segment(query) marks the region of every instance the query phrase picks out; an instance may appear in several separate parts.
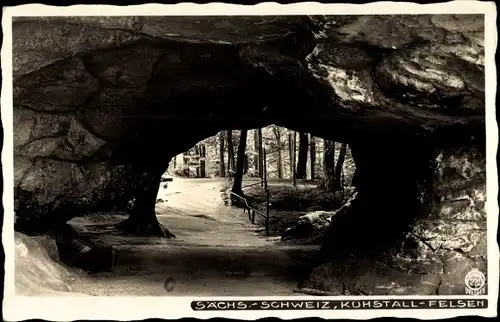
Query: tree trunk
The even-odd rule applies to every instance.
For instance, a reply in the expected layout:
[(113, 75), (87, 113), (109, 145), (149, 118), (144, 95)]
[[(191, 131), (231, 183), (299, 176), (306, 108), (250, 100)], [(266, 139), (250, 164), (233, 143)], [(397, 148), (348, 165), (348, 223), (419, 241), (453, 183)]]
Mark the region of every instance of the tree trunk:
[(228, 177), (231, 177), (232, 163), (231, 161), (232, 157), (232, 152), (231, 154), (232, 146), (232, 130), (227, 130), (226, 133), (227, 156), (227, 173), (226, 173)]
[(227, 136), (228, 156), (228, 176), (232, 176), (234, 175), (235, 167), (235, 160), (233, 142), (232, 130), (228, 130), (227, 132)]
[(135, 196), (135, 201), (131, 212), (128, 218), (117, 224), (117, 228), (121, 229), (124, 233), (142, 236), (154, 236), (170, 238), (175, 236), (174, 234), (170, 233), (168, 229), (164, 227), (158, 222), (155, 211), (156, 200), (161, 181), (161, 177), (164, 171), (159, 168), (157, 172), (152, 169), (148, 169), (149, 172), (143, 182), (141, 183)]
[(255, 151), (254, 158), (255, 163), (254, 165), (256, 172), (260, 174), (261, 173), (260, 166), (260, 155), (259, 142), (259, 138), (258, 131), (260, 131), (256, 129), (253, 131), (254, 135), (254, 153)]
[(335, 174), (335, 142), (327, 140), (323, 140), (324, 144), (324, 186), (325, 190), (330, 191), (334, 191), (335, 187), (335, 180), (334, 182)]
[(234, 172), (236, 168), (236, 162), (235, 158), (234, 145), (232, 140), (231, 143), (231, 167)]
[(293, 135), (292, 149), (293, 151), (292, 155), (293, 157), (293, 165), (292, 170), (293, 170), (292, 174), (292, 178), (293, 186), (296, 186), (296, 178), (297, 180), (296, 171), (296, 158), (297, 134), (294, 130)]
[(307, 156), (309, 147), (308, 144), (308, 135), (307, 133), (299, 132), (299, 151), (298, 155), (297, 172), (297, 178), (300, 179), (305, 179), (307, 174)]
[(343, 143), (342, 144), (340, 150), (338, 159), (336, 165), (335, 171), (335, 175), (334, 188), (339, 191), (342, 187), (341, 177), (343, 165), (345, 158), (347, 150), (347, 144)]
[(188, 177), (190, 176), (189, 171), (189, 163), (188, 165), (189, 157), (189, 151), (187, 151), (183, 153), (183, 161), (182, 172), (184, 176)]
[(245, 160), (246, 148), (247, 134), (247, 130), (241, 130), (240, 139), (237, 152), (237, 158), (236, 171), (233, 185), (232, 192), (241, 196), (243, 196), (242, 185), (243, 175)]
[(220, 177), (224, 177), (226, 176), (225, 171), (224, 151), (224, 131), (221, 131), (219, 134), (219, 139), (220, 147), (219, 151), (220, 155)]
[(315, 178), (315, 172), (316, 154), (316, 139), (315, 137), (311, 135), (310, 140), (310, 151), (311, 169), (310, 173), (311, 175), (311, 179), (314, 180)]
[(244, 170), (244, 173), (242, 174), (246, 175), (248, 173), (249, 165), (248, 154), (245, 154)]
[(277, 158), (277, 166), (278, 178), (283, 178), (282, 159), (282, 154), (281, 147), (282, 149), (281, 142), (281, 135), (280, 128), (277, 126), (273, 126), (273, 131), (275, 136), (277, 148), (278, 157)]
[(205, 144), (201, 144), (203, 145), (200, 145), (200, 163), (199, 161), (200, 169), (200, 176), (201, 178), (205, 178), (206, 176), (206, 148)]
[(176, 163), (177, 157), (176, 155), (173, 159), (173, 166), (174, 172), (177, 166), (177, 161)]
[(293, 156), (292, 139), (292, 135), (290, 131), (288, 134), (288, 142), (289, 162), (290, 178), (293, 178), (294, 168), (293, 160), (294, 160)]
[(201, 159), (203, 160), (200, 160), (200, 176), (201, 178), (205, 178), (206, 176), (206, 163), (205, 159)]
[(283, 178), (282, 158), (282, 154), (281, 147), (279, 147), (278, 150), (277, 166), (278, 168), (278, 178), (281, 179)]
[(262, 130), (260, 127), (257, 132), (258, 134), (258, 148), (259, 172), (259, 176), (262, 180), (263, 178), (263, 141)]

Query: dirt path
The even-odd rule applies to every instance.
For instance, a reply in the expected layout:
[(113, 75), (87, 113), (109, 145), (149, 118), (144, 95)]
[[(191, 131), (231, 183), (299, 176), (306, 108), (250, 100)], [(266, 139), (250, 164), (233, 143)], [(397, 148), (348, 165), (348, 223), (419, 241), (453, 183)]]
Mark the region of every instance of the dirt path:
[[(139, 295), (162, 296), (232, 296), (293, 295), (299, 271), (300, 259), (305, 252), (315, 251), (315, 247), (284, 245), (276, 238), (261, 237), (254, 232), (256, 228), (249, 223), (247, 215), (240, 210), (226, 207), (222, 200), (220, 191), (224, 182), (220, 179), (185, 179), (177, 178), (168, 184), (168, 189), (160, 189), (158, 197), (166, 201), (158, 204), (156, 208), (159, 221), (178, 237), (172, 240), (153, 238), (123, 237), (113, 233), (110, 225), (124, 218), (118, 215), (96, 215), (75, 219), (71, 223), (94, 239), (113, 245), (117, 249), (116, 268), (114, 272), (94, 274), (91, 278), (76, 281), (72, 286), (73, 291), (95, 295)], [(175, 286), (171, 292), (165, 290), (164, 284), (166, 280), (175, 281)], [(96, 229), (96, 223), (100, 229)]]

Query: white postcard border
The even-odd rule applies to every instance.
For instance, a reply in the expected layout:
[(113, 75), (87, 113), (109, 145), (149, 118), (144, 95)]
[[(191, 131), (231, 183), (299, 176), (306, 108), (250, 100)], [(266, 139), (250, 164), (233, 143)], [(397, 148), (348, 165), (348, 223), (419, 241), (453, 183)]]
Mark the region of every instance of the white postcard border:
[(423, 5), (412, 3), (390, 2), (378, 2), (360, 5), (344, 4), (322, 4), (311, 2), (283, 5), (269, 2), (251, 6), (215, 3), (201, 5), (190, 3), (171, 5), (150, 4), (133, 6), (81, 5), (58, 7), (35, 4), (4, 8), (2, 22), (4, 38), (1, 51), (2, 71), (1, 112), (4, 131), (4, 143), (2, 157), (4, 187), (13, 187), (13, 158), (12, 71), (12, 29), (11, 24), (13, 16), (69, 16), (73, 15), (84, 16), (177, 15), (250, 15), (359, 14), (485, 14), (486, 123), (487, 137), (487, 198), (486, 207), (488, 215), (488, 297), (466, 296), (405, 296), (395, 297), (373, 296), (353, 297), (314, 297), (310, 296), (276, 297), (259, 297), (258, 300), (320, 300), (419, 299), (488, 298), (490, 303), (488, 309), (470, 310), (459, 309), (417, 310), (368, 310), (328, 311), (313, 310), (261, 311), (192, 311), (190, 303), (197, 300), (257, 300), (255, 297), (164, 297), (110, 297), (70, 296), (38, 297), (16, 296), (14, 290), (14, 242), (13, 189), (4, 188), (3, 200), (4, 216), (2, 241), (5, 253), (5, 285), (3, 309), (5, 319), (11, 321), (35, 318), (57, 321), (88, 319), (136, 320), (156, 317), (170, 319), (192, 317), (203, 319), (220, 317), (250, 320), (271, 316), (286, 319), (315, 316), (325, 318), (348, 318), (365, 319), (384, 316), (436, 319), (465, 315), (496, 316), (499, 278), (499, 252), (496, 236), (498, 225), (498, 182), (496, 162), (496, 154), (498, 143), (498, 129), (495, 115), (496, 69), (494, 55), (497, 44), (496, 19), (496, 8), (493, 2), (465, 1), (454, 1), (445, 3)]

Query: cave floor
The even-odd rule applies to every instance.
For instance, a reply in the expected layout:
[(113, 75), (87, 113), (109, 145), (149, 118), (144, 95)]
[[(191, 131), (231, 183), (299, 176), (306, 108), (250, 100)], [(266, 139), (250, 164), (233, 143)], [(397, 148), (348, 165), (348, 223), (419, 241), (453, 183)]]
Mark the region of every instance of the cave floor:
[[(94, 273), (87, 278), (75, 280), (71, 285), (72, 291), (91, 295), (170, 296), (243, 296), (293, 295), (301, 272), (301, 260), (303, 256), (316, 250), (320, 246), (292, 245), (283, 244), (277, 237), (266, 237), (256, 233), (257, 227), (250, 224), (247, 214), (240, 209), (233, 209), (224, 205), (221, 190), (225, 182), (225, 179), (191, 179), (175, 178), (173, 182), (169, 182), (167, 189), (161, 187), (157, 198), (165, 201), (156, 204), (157, 218), (178, 238), (168, 239), (124, 236), (115, 231), (112, 225), (126, 217), (116, 214), (98, 214), (74, 219), (70, 223), (77, 229), (95, 241), (114, 246), (117, 250), (115, 271), (107, 273)], [(175, 281), (170, 283), (173, 289), (165, 288), (166, 280)]]

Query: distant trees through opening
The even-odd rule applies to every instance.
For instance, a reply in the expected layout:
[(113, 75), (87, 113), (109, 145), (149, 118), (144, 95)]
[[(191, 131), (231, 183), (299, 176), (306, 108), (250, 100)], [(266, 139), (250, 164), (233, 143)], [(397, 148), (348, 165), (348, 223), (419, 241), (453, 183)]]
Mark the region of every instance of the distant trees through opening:
[[(314, 137), (308, 133), (298, 132), (276, 125), (271, 125), (263, 128), (246, 130), (223, 130), (216, 135), (203, 140), (181, 155), (175, 156), (169, 166), (169, 172), (178, 176), (193, 178), (222, 177), (232, 177), (234, 181), (233, 192), (237, 193), (241, 192), (242, 176), (264, 178), (264, 162), (266, 162), (267, 175), (269, 179), (279, 179), (288, 180), (295, 185), (298, 180), (312, 180), (318, 182), (321, 188), (330, 191), (341, 190), (344, 184), (349, 184), (355, 168), (348, 145)], [(265, 150), (266, 156), (265, 161), (263, 155)]]

